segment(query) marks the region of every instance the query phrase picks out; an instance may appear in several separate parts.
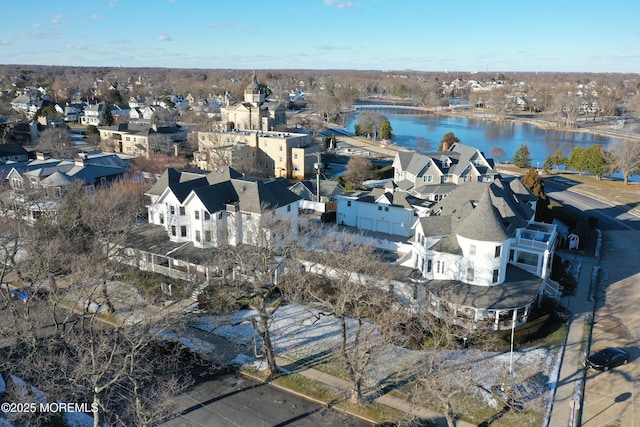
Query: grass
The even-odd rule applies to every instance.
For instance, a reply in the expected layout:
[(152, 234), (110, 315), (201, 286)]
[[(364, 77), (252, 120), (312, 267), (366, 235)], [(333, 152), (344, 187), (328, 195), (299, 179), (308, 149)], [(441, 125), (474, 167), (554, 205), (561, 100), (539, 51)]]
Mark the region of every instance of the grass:
[[(563, 171), (552, 170), (549, 174), (541, 174), (542, 178), (555, 177), (559, 177), (574, 182), (572, 189), (592, 194), (609, 202), (610, 203), (624, 205), (633, 208), (640, 207), (640, 182), (631, 182), (625, 186), (624, 181), (605, 178), (599, 180), (592, 176), (588, 175), (581, 175), (574, 173)], [(498, 169), (524, 174), (527, 172), (528, 168), (519, 168), (512, 165), (506, 165), (500, 164)]]
[(273, 382), (274, 384), (324, 403), (329, 406), (351, 413), (369, 420), (373, 420), (379, 423), (392, 422), (399, 421), (407, 416), (404, 412), (396, 410), (385, 405), (373, 402), (368, 402), (357, 404), (351, 403), (342, 392), (324, 384), (296, 373), (293, 373), (276, 378)]
[[(274, 385), (298, 394), (315, 401), (323, 403), (330, 407), (350, 413), (368, 420), (372, 420), (378, 423), (396, 422), (408, 416), (404, 412), (396, 410), (385, 405), (373, 402), (366, 402), (358, 404), (354, 404), (350, 402), (344, 392), (320, 382), (314, 380), (297, 373), (291, 373), (274, 378), (270, 383)], [(262, 372), (254, 369), (246, 368), (241, 368), (244, 373), (263, 381), (267, 378)]]

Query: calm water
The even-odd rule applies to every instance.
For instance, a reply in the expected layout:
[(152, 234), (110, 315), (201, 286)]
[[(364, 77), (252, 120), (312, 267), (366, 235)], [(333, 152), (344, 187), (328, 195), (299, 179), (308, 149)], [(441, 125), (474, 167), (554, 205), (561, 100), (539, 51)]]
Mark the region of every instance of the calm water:
[[(556, 131), (540, 129), (530, 124), (511, 122), (498, 122), (456, 117), (433, 115), (411, 115), (383, 113), (390, 122), (395, 136), (393, 140), (400, 146), (416, 149), (416, 138), (421, 137), (426, 139), (428, 144), (427, 151), (435, 151), (443, 137), (446, 133), (451, 132), (463, 143), (477, 148), (488, 157), (492, 147), (501, 147), (507, 155), (499, 161), (509, 161), (521, 145), (527, 143), (533, 159), (532, 166), (541, 166), (548, 155), (560, 149), (567, 157), (574, 146), (582, 146), (586, 148), (594, 144), (600, 144), (606, 146), (617, 139), (581, 132)], [(347, 129), (353, 132), (354, 126), (357, 121), (357, 113), (347, 119), (346, 124)]]

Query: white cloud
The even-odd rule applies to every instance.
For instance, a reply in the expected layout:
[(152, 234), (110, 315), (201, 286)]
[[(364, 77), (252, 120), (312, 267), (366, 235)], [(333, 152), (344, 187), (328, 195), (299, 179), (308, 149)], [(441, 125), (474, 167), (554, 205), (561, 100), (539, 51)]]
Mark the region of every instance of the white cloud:
[(88, 49), (84, 46), (77, 45), (67, 44), (65, 47), (68, 49), (72, 49), (79, 50)]
[(90, 15), (90, 19), (93, 20), (97, 20), (102, 19), (102, 16), (97, 13), (93, 13)]
[(328, 6), (332, 6), (341, 9), (346, 9), (355, 8), (358, 6), (356, 6), (352, 3), (350, 1), (334, 0), (324, 0), (324, 4)]
[(0, 45), (8, 45), (11, 43), (7, 40), (0, 40)]
[(235, 20), (231, 20), (231, 21), (218, 22), (214, 23), (208, 25), (209, 28), (214, 29), (231, 28), (235, 26), (236, 22)]
[(42, 25), (39, 23), (35, 23), (31, 25), (31, 28), (38, 28)]
[(154, 37), (154, 40), (159, 41), (172, 41), (172, 39), (169, 35), (165, 34), (159, 34)]
[(65, 24), (66, 22), (63, 18), (61, 14), (57, 14), (51, 19), (51, 23), (56, 24)]

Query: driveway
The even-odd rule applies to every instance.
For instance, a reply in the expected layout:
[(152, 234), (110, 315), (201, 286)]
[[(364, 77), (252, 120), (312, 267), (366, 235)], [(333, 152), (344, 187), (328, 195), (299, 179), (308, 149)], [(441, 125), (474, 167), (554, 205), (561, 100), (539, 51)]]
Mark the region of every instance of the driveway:
[(604, 233), (599, 291), (597, 296), (590, 354), (608, 346), (623, 347), (631, 353), (631, 363), (606, 372), (588, 370), (585, 388), (582, 417), (582, 426), (618, 426), (633, 427), (640, 426), (640, 399), (637, 395), (640, 391), (640, 344), (638, 340), (640, 336), (640, 295), (640, 231), (609, 230)]

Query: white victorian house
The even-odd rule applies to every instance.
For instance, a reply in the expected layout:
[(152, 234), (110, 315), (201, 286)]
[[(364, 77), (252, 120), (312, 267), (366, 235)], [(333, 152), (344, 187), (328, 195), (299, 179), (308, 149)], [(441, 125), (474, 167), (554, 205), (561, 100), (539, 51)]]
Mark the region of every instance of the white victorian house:
[(497, 179), (490, 183), (469, 183), (457, 187), (444, 199), (432, 207), (428, 216), (421, 217), (415, 226), (412, 256), (406, 265), (417, 269), (423, 278), (423, 297), (427, 300), (429, 312), (441, 318), (450, 319), (463, 326), (473, 328), (506, 329), (526, 323), (531, 307), (546, 295), (558, 298), (558, 287), (548, 279), (557, 240), (556, 225), (534, 222), (535, 199), (517, 178), (509, 182)]
[(274, 244), (283, 238), (283, 233), (289, 235), (297, 233), (298, 206), (301, 198), (287, 189), (287, 183), (279, 179), (264, 180), (257, 178), (245, 177), (233, 169), (227, 168), (220, 168), (213, 171), (201, 171), (179, 172), (169, 168), (147, 194), (151, 199), (148, 209), (149, 223), (164, 227), (171, 242), (192, 243), (195, 247), (204, 248), (218, 247), (227, 244), (232, 245), (247, 244), (261, 246)]

